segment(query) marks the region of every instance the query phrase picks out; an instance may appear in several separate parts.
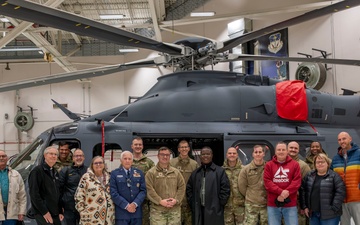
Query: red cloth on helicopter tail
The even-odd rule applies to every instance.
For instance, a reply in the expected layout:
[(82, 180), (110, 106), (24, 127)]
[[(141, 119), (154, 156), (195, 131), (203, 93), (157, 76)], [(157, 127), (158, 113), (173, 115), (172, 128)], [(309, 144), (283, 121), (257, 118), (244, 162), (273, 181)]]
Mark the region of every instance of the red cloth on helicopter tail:
[(306, 121), (308, 117), (308, 107), (307, 103), (305, 87), (306, 87), (304, 81), (294, 80), (292, 81), (286, 81), (280, 82), (276, 84), (276, 104), (277, 112), (280, 117), (284, 119), (299, 121)]

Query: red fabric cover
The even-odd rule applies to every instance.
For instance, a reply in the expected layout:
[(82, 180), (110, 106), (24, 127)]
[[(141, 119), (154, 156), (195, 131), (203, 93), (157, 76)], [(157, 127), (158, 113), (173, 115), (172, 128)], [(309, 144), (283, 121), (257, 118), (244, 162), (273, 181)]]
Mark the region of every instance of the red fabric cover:
[(308, 117), (308, 108), (306, 96), (305, 85), (304, 81), (295, 80), (290, 81), (286, 81), (280, 82), (276, 84), (276, 104), (277, 112), (280, 117), (284, 119), (299, 121), (306, 121)]

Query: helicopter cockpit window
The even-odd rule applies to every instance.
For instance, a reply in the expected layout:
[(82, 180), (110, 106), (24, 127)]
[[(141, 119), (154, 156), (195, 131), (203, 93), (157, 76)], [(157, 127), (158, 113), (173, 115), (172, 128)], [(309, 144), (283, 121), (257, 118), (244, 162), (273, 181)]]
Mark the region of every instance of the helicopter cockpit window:
[[(105, 143), (105, 154), (106, 152), (106, 151), (111, 150), (122, 150), (122, 149), (119, 144), (113, 143)], [(99, 143), (95, 145), (93, 149), (93, 153), (92, 158), (96, 156), (101, 156), (102, 154), (102, 143)]]
[(107, 170), (110, 172), (117, 168), (119, 168), (121, 164), (120, 160), (121, 154), (123, 151), (120, 149), (110, 149), (104, 152), (104, 158)]
[[(158, 149), (147, 149), (142, 152), (155, 163), (155, 166), (158, 162)], [(171, 152), (170, 159), (174, 158), (175, 155), (173, 151), (171, 150), (170, 150)]]
[(49, 146), (57, 146), (58, 149), (59, 142), (66, 142), (69, 146), (69, 148), (71, 151), (72, 154), (74, 150), (78, 148), (81, 148), (79, 141), (75, 140), (70, 140), (68, 139), (62, 140), (57, 139), (52, 141), (51, 142)]
[[(237, 143), (234, 147), (238, 149), (238, 152), (239, 158), (244, 166), (248, 164), (252, 161), (253, 157), (252, 158), (253, 148), (254, 146), (258, 144), (253, 142), (251, 143)], [(271, 150), (270, 152), (271, 147), (270, 145), (264, 144), (260, 142), (258, 143), (265, 148), (265, 155), (264, 160), (267, 161), (271, 160)]]
[[(113, 143), (105, 143), (105, 148), (104, 157), (106, 166), (109, 172), (116, 168), (118, 168), (120, 164), (120, 157), (122, 150), (122, 149), (119, 144)], [(101, 156), (102, 154), (102, 143), (99, 143), (95, 145), (93, 149), (93, 154), (91, 158), (95, 157), (96, 156)]]
[(10, 166), (12, 168), (18, 171), (21, 175), (24, 180), (27, 179), (28, 176), (30, 172), (35, 165), (35, 162), (38, 157), (39, 154), (41, 149), (43, 149), (44, 142), (43, 140), (38, 138), (31, 144), (24, 149), (16, 158)]
[(194, 160), (199, 164), (197, 165), (201, 165), (201, 161), (200, 157), (201, 153), (201, 149), (193, 149), (192, 154), (192, 155), (194, 158)]

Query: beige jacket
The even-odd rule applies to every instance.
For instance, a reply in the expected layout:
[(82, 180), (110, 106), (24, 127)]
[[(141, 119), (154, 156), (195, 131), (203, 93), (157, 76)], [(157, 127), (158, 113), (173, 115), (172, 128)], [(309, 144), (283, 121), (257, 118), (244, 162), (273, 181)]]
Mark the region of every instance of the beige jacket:
[(109, 185), (110, 175), (106, 172), (106, 184), (105, 189), (102, 185), (91, 169), (89, 168), (87, 173), (84, 174), (81, 179), (75, 195), (76, 208), (80, 215), (80, 225), (88, 224), (105, 225), (113, 225), (115, 221), (115, 214), (114, 216), (115, 207), (110, 194), (110, 183)]
[(307, 163), (300, 159), (299, 158), (297, 155), (296, 157), (292, 158), (299, 163), (301, 174), (301, 178), (303, 179), (311, 170), (311, 169)]
[(9, 193), (7, 209), (7, 218), (5, 218), (5, 214), (4, 209), (2, 198), (0, 193), (0, 220), (2, 221), (6, 219), (13, 219), (17, 220), (18, 219), (18, 215), (21, 214), (25, 215), (26, 213), (26, 205), (27, 201), (26, 198), (26, 194), (23, 180), (21, 176), (17, 171), (12, 169), (8, 166), (9, 188)]
[(255, 165), (254, 161), (251, 162), (251, 163), (242, 168), (238, 180), (238, 186), (239, 190), (245, 197), (245, 202), (248, 203), (256, 205), (260, 207), (265, 207), (267, 204), (267, 194), (264, 185), (263, 177), (265, 164), (258, 166)]
[(151, 207), (160, 210), (165, 210), (166, 208), (160, 205), (160, 200), (170, 198), (174, 198), (177, 200), (177, 204), (173, 207), (180, 207), (182, 201), (184, 197), (186, 188), (184, 180), (179, 170), (171, 166), (166, 170), (162, 169), (158, 164), (149, 170), (145, 176), (147, 192), (147, 196), (151, 203)]

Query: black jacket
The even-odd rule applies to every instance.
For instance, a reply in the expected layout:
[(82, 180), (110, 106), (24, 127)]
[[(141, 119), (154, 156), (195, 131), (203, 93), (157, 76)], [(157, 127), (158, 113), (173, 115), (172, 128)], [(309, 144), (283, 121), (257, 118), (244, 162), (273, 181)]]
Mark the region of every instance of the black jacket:
[(75, 205), (75, 201), (74, 196), (79, 183), (81, 178), (87, 171), (87, 166), (82, 165), (78, 167), (73, 164), (72, 166), (68, 166), (63, 168), (60, 172), (59, 177), (60, 192), (61, 196), (61, 201), (62, 207), (66, 210), (70, 210), (74, 212), (76, 212)]
[[(329, 169), (325, 176), (322, 179), (320, 185), (320, 215), (322, 220), (334, 218), (342, 215), (342, 204), (346, 195), (346, 191), (345, 186), (342, 179), (338, 174), (333, 171)], [(300, 203), (302, 209), (308, 208), (311, 213), (311, 193), (315, 179), (317, 171), (313, 170), (307, 174), (302, 182), (302, 186), (300, 190)]]
[(192, 220), (194, 225), (224, 225), (224, 208), (230, 195), (230, 184), (227, 176), (224, 169), (212, 163), (211, 165), (206, 167), (205, 186), (205, 196), (204, 221), (202, 221), (201, 207), (200, 192), (202, 179), (204, 176), (204, 166), (197, 168), (191, 175), (188, 181), (186, 191), (187, 199), (192, 211)]
[[(58, 178), (58, 174), (56, 170), (51, 168), (44, 162), (44, 163), (35, 167), (30, 173), (28, 181), (31, 201), (32, 210), (34, 214), (45, 215), (48, 211), (53, 216), (57, 215), (62, 214), (62, 211), (60, 203), (60, 194)], [(53, 174), (50, 172), (53, 171)]]

